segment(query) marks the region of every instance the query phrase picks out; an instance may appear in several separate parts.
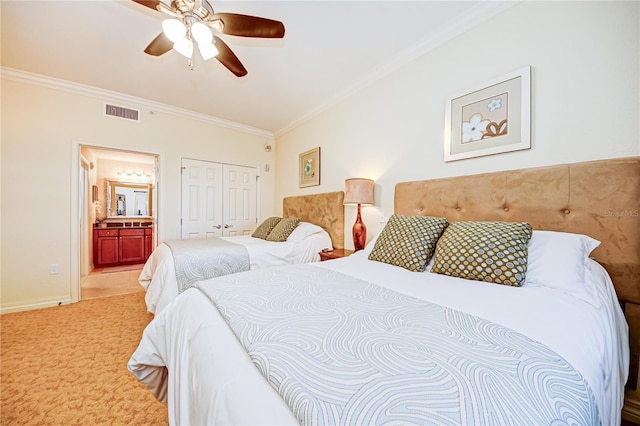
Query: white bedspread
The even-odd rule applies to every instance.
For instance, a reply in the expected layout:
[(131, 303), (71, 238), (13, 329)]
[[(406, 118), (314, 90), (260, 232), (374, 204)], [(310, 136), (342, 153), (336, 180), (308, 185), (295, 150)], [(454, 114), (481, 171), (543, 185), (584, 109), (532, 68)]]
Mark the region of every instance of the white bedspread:
[[(415, 273), (385, 264), (370, 261), (357, 253), (347, 258), (312, 265), (336, 270), (405, 294), (469, 313), (511, 328), (540, 342), (559, 354), (583, 375), (594, 393), (603, 424), (610, 425), (619, 424), (629, 356), (627, 326), (617, 301), (612, 283), (601, 266), (594, 262), (589, 263), (588, 279), (592, 280), (601, 303), (599, 308), (564, 293), (545, 287), (511, 287), (453, 278), (429, 273)], [(160, 398), (168, 402), (170, 424), (297, 424), (295, 419), (286, 405), (255, 367), (212, 303), (196, 289), (189, 289), (178, 297), (173, 305), (155, 318), (145, 331), (139, 346), (129, 362), (129, 369)], [(168, 379), (164, 381), (165, 365), (170, 373)]]
[[(323, 232), (308, 236), (302, 242), (272, 242), (250, 236), (220, 237), (224, 240), (243, 245), (249, 253), (250, 265), (250, 270), (279, 265), (306, 263), (319, 261), (319, 253), (322, 249), (331, 247), (331, 239), (327, 233)], [(145, 299), (148, 311), (157, 314), (169, 304), (179, 294), (174, 261), (171, 249), (162, 242), (153, 252), (145, 264), (139, 276), (139, 283), (146, 291)]]

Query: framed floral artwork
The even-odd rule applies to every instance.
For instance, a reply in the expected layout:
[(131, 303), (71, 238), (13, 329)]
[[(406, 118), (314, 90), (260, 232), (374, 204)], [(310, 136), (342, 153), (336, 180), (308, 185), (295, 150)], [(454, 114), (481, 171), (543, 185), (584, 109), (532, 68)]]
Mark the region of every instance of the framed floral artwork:
[(530, 67), (527, 66), (454, 96), (448, 98), (446, 105), (445, 140), (444, 158), (445, 162), (518, 150), (530, 149), (531, 84)]
[(299, 188), (320, 185), (320, 146), (313, 149), (299, 154)]

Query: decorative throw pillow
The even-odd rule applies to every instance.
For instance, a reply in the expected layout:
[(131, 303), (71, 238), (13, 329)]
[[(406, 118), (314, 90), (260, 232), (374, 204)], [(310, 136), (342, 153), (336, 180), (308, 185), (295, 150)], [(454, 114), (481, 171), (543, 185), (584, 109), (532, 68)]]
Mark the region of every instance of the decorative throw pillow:
[(262, 222), (256, 229), (251, 236), (255, 238), (266, 239), (275, 226), (283, 219), (280, 217), (269, 217)]
[(527, 269), (528, 251), (528, 244), (532, 234), (532, 226), (527, 223), (501, 222), (464, 221), (451, 223), (438, 242), (435, 252), (433, 265), (431, 272), (450, 276), (514, 286), (520, 286), (524, 281)]
[(300, 221), (299, 218), (291, 217), (293, 218), (284, 218), (275, 226), (266, 239), (267, 241), (280, 242), (286, 241), (288, 237), (291, 233), (298, 225)]
[(416, 272), (423, 272), (432, 256), (437, 241), (448, 224), (446, 219), (427, 216), (410, 216), (392, 215), (376, 240), (373, 249), (369, 255), (369, 259), (401, 267)]

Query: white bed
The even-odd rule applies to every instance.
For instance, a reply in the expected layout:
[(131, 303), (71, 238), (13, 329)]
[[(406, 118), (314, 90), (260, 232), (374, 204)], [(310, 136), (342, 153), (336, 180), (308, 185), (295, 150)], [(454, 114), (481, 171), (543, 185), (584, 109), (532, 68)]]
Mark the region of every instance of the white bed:
[[(512, 287), (450, 277), (427, 272), (418, 273), (367, 259), (367, 252), (359, 252), (347, 258), (303, 266), (307, 268), (323, 268), (338, 271), (404, 294), (468, 313), (508, 327), (541, 343), (562, 357), (583, 376), (593, 392), (603, 424), (619, 424), (628, 361), (627, 328), (610, 279), (602, 267), (590, 259), (586, 264), (586, 285), (592, 298), (586, 301), (556, 288), (534, 285)], [(145, 331), (139, 347), (129, 362), (129, 369), (161, 400), (168, 402), (170, 424), (299, 424), (291, 410), (260, 373), (212, 302), (194, 287), (180, 295), (172, 306), (156, 317)], [(269, 269), (233, 274), (235, 282), (258, 278)], [(492, 424), (491, 418), (475, 418), (482, 423)], [(218, 279), (203, 283), (205, 287)]]
[[(484, 330), (495, 330), (505, 337), (501, 353), (520, 353), (516, 342), (528, 341), (540, 352), (553, 355), (539, 365), (546, 366), (550, 359), (561, 361), (571, 377), (581, 378), (576, 388), (552, 385), (516, 395), (492, 371), (521, 365), (516, 361), (489, 363), (490, 368), (467, 370), (474, 383), (453, 380), (461, 396), (483, 392), (487, 397), (448, 399), (435, 418), (418, 417), (390, 420), (339, 420), (341, 424), (403, 423), (470, 424), (619, 424), (629, 366), (629, 329), (618, 300), (637, 303), (638, 218), (606, 214), (611, 211), (622, 211), (637, 203), (638, 159), (618, 159), (396, 184), (394, 215), (447, 218), (449, 225), (469, 221), (527, 222), (535, 230), (527, 244), (527, 270), (520, 287), (470, 280), (429, 272), (441, 267), (442, 256), (419, 273), (368, 258), (377, 242), (346, 258), (306, 265), (267, 268), (208, 280), (182, 294), (149, 324), (127, 367), (160, 401), (167, 401), (170, 424), (308, 424), (338, 411), (314, 411), (316, 400), (282, 387), (298, 380), (318, 379), (309, 386), (311, 396), (328, 386), (321, 364), (301, 370), (307, 373), (287, 375), (269, 351), (283, 340), (269, 328), (273, 322), (259, 320), (272, 311), (286, 319), (292, 330), (279, 330), (298, 344), (281, 351), (284, 356), (301, 348), (324, 348), (324, 341), (299, 336), (315, 333), (327, 324), (306, 319), (290, 320), (286, 305), (298, 315), (317, 305), (315, 296), (334, 296), (339, 317), (347, 319), (327, 335), (341, 336), (340, 354), (360, 353), (362, 324), (380, 322), (377, 315), (362, 314), (360, 305), (354, 310), (361, 322), (353, 322), (343, 303), (374, 300), (370, 307), (386, 306), (387, 299), (401, 304), (382, 311), (394, 317), (407, 306), (425, 306), (424, 312), (443, 312), (455, 320), (443, 335), (462, 336), (455, 327), (475, 338), (454, 339), (454, 343), (482, 341)], [(445, 364), (452, 360), (455, 368), (476, 365), (474, 351), (466, 351), (464, 355), (433, 344), (433, 352), (444, 350)], [(309, 305), (278, 295), (278, 305), (272, 304), (271, 294), (284, 293), (282, 285), (309, 297)], [(552, 412), (559, 409), (558, 418), (546, 421), (518, 421), (521, 415)], [(436, 391), (410, 407), (417, 412), (448, 393)], [(364, 412), (375, 416), (387, 415), (386, 404), (372, 403)], [(421, 351), (407, 351), (419, 361), (432, 351), (428, 343)], [(273, 339), (257, 349), (250, 345), (262, 344), (263, 327)], [(353, 377), (347, 368), (344, 381), (337, 381), (348, 389)], [(566, 389), (558, 399), (548, 397), (548, 390)], [(589, 421), (570, 417), (576, 411), (587, 412)], [(442, 376), (444, 381), (465, 376), (466, 372)], [(581, 409), (564, 409), (567, 398)], [(323, 396), (328, 401), (339, 400), (332, 391)], [(350, 289), (367, 290), (350, 299)], [(384, 347), (369, 352), (384, 355), (390, 352)], [(479, 257), (464, 255), (468, 266)], [(418, 385), (428, 387), (440, 382), (425, 381)], [(297, 283), (290, 277), (297, 274), (305, 279)], [(372, 391), (371, 402), (383, 396)], [(292, 363), (307, 358), (290, 356)], [(236, 301), (249, 303), (239, 310)], [(478, 345), (480, 355), (490, 353)], [(258, 316), (245, 322), (243, 315)], [(402, 248), (384, 253), (404, 253)], [(257, 311), (263, 303), (271, 309)], [(373, 300), (373, 293), (387, 297)], [(252, 288), (258, 300), (244, 288)], [(440, 246), (446, 233), (437, 239)], [(450, 248), (445, 255), (457, 253)]]
[[(329, 234), (317, 226), (317, 232), (300, 238), (282, 242), (274, 242), (249, 236), (219, 237), (223, 240), (245, 246), (249, 255), (250, 270), (272, 266), (313, 262), (319, 261), (319, 251), (332, 248), (332, 243)], [(163, 242), (154, 250), (144, 266), (139, 277), (139, 283), (146, 291), (145, 299), (148, 311), (157, 314), (169, 304), (179, 293), (174, 260), (170, 247)], [(298, 226), (300, 231), (304, 225), (312, 225), (304, 223)]]

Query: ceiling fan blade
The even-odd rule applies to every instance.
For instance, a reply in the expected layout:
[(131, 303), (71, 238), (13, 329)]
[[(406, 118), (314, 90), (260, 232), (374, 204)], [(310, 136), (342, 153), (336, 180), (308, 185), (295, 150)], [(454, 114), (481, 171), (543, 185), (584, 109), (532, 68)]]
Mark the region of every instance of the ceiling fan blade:
[(150, 55), (155, 56), (160, 56), (167, 52), (173, 48), (173, 42), (165, 36), (163, 32), (162, 32), (145, 48), (144, 52)]
[(135, 2), (142, 5), (154, 10), (158, 10), (157, 6), (160, 1), (158, 0), (132, 0)]
[(212, 16), (211, 20), (215, 20), (219, 19), (223, 22), (224, 26), (221, 32), (224, 34), (247, 37), (272, 38), (283, 38), (285, 33), (285, 29), (282, 22), (264, 18), (238, 14), (230, 13), (217, 13)]
[(216, 59), (238, 77), (242, 77), (246, 75), (247, 71), (235, 54), (231, 50), (218, 36), (214, 36), (215, 41), (215, 45), (218, 50), (218, 55), (216, 55)]

